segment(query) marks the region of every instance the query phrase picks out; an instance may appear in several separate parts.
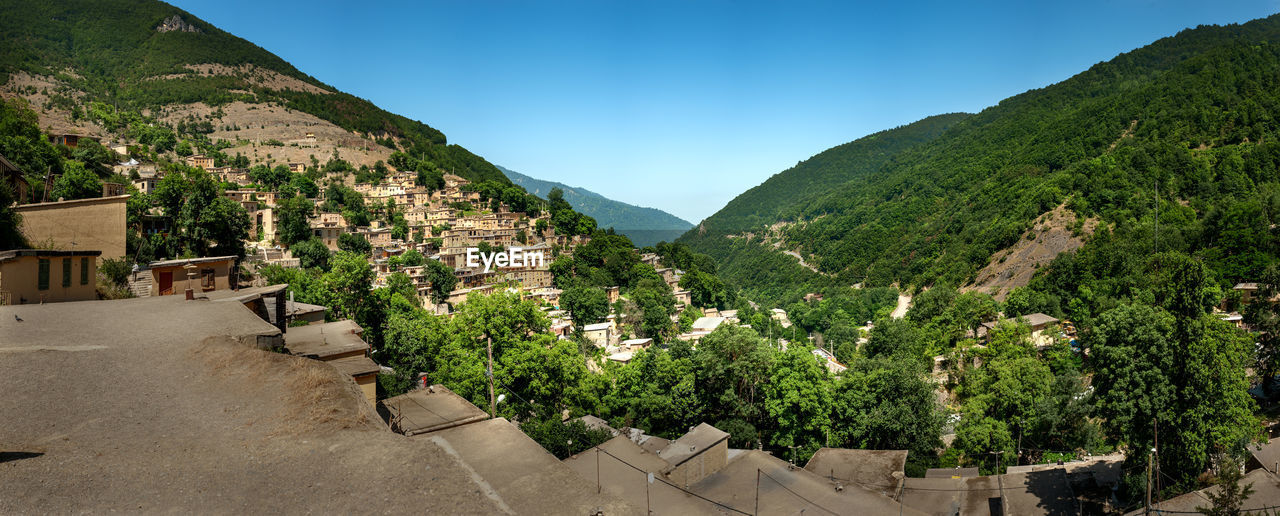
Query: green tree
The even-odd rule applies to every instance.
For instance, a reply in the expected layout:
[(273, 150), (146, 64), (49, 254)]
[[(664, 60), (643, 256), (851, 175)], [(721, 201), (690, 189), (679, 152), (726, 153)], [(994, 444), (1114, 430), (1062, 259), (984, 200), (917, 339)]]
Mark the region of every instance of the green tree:
[(292, 197), (278, 201), (276, 209), (279, 213), (279, 220), (277, 226), (277, 235), (281, 242), (289, 246), (309, 240), (312, 236), (309, 218), (315, 206), (303, 197)]
[(182, 253), (189, 253), (199, 256), (216, 256), (215, 252), (221, 254), (244, 255), (243, 241), (248, 238), (249, 217), (241, 205), (223, 196), (222, 190), (209, 174), (203, 170), (176, 165), (164, 176), (149, 199), (160, 209), (170, 228), (167, 246), (152, 246), (159, 257)]
[(699, 389), (691, 359), (654, 346), (636, 353), (630, 363), (617, 371), (615, 386), (604, 394), (604, 403), (610, 413), (617, 414), (623, 425), (646, 429), (649, 433), (667, 438), (675, 438), (687, 432), (688, 428), (704, 420), (702, 413), (703, 406), (698, 396)]
[(368, 317), (373, 301), (370, 297), (374, 273), (369, 265), (366, 257), (348, 252), (338, 252), (331, 257), (331, 270), (321, 278), (321, 284), (326, 293), (329, 302), (325, 303), (337, 318), (347, 318), (363, 324)]
[(1206, 491), (1206, 495), (1211, 505), (1207, 507), (1196, 507), (1199, 513), (1212, 516), (1241, 516), (1243, 506), (1254, 492), (1252, 483), (1243, 485), (1239, 484), (1242, 478), (1240, 462), (1232, 457), (1224, 460), (1219, 464), (1216, 482), (1218, 489)]
[(933, 383), (918, 369), (906, 363), (889, 359), (876, 359), (855, 362), (834, 385), (833, 410), (833, 446), (866, 449), (904, 449), (915, 455), (923, 457), (932, 455), (941, 445), (943, 415), (937, 402)]
[(339, 250), (367, 256), (372, 252), (372, 246), (363, 236), (352, 233), (343, 233), (339, 236), (338, 243)]
[(294, 257), (299, 258), (301, 268), (318, 268), (322, 270), (328, 270), (331, 254), (329, 250), (319, 238), (312, 237), (311, 239), (301, 241), (294, 244), (290, 249)]
[(415, 306), (417, 306), (417, 290), (411, 278), (406, 274), (402, 272), (395, 272), (386, 276), (386, 288), (392, 292), (398, 294), (407, 300), (413, 301)]
[(456, 285), (458, 280), (452, 268), (437, 260), (427, 260), (425, 273), (430, 286), (429, 291), (432, 302), (438, 304), (445, 302), (451, 292)]
[(951, 319), (965, 329), (976, 333), (983, 323), (995, 319), (999, 311), (999, 305), (990, 295), (975, 291), (969, 291), (956, 296), (952, 308), (955, 314)]
[(606, 429), (593, 429), (588, 427), (580, 420), (561, 421), (559, 417), (542, 418), (520, 423), (520, 429), (558, 459), (563, 460), (569, 457), (590, 449), (609, 440), (613, 435)]
[(737, 433), (733, 434), (734, 443), (749, 447), (754, 444), (759, 434), (758, 426), (771, 427), (765, 420), (763, 406), (765, 385), (769, 380), (776, 352), (757, 334), (749, 329), (730, 324), (724, 324), (702, 339), (693, 357), (697, 382), (700, 388), (698, 394), (704, 417), (718, 426), (737, 421)]
[(393, 313), (388, 317), (386, 329), (383, 336), (383, 345), (378, 354), (378, 360), (383, 364), (394, 369), (395, 374), (386, 395), (393, 396), (401, 393), (411, 387), (416, 378), (417, 373), (433, 373), (438, 367), (436, 360), (447, 336), (442, 319), (420, 311), (407, 313)]
[(101, 197), (102, 193), (102, 184), (96, 173), (86, 169), (83, 164), (73, 161), (67, 161), (64, 165), (64, 173), (54, 181), (50, 195), (50, 199), (61, 199), (68, 200)]
[(864, 348), (866, 355), (870, 357), (897, 357), (905, 359), (922, 360), (925, 347), (925, 338), (911, 319), (885, 319), (879, 321), (872, 329)]
[(689, 290), (692, 304), (703, 307), (727, 308), (730, 297), (724, 284), (719, 278), (712, 274), (694, 270), (685, 273), (681, 278), (679, 284), (681, 288)]
[(796, 464), (803, 464), (820, 447), (825, 444), (831, 425), (830, 417), (831, 411), (830, 380), (827, 372), (807, 347), (799, 343), (792, 343), (786, 351), (778, 354), (771, 367), (769, 381), (764, 388), (765, 408), (774, 431), (770, 442), (776, 449), (793, 448)]
[(401, 256), (402, 262), (405, 266), (414, 267), (423, 265), (425, 259), (421, 253), (417, 249), (411, 248), (403, 253)]
[(563, 290), (560, 296), (560, 306), (569, 312), (573, 320), (575, 328), (580, 331), (586, 325), (595, 323), (604, 317), (609, 313), (609, 308), (607, 296), (601, 289), (593, 287), (577, 286)]
[(675, 327), (670, 317), (675, 315), (675, 299), (668, 285), (659, 279), (647, 278), (638, 282), (631, 292), (632, 296), (641, 312), (641, 332), (645, 337), (654, 338), (657, 343), (665, 342), (671, 335)]
[(7, 182), (0, 182), (0, 250), (6, 250), (25, 247), (28, 245), (24, 236), (20, 231), (22, 216), (12, 208), (13, 200), (13, 195)]

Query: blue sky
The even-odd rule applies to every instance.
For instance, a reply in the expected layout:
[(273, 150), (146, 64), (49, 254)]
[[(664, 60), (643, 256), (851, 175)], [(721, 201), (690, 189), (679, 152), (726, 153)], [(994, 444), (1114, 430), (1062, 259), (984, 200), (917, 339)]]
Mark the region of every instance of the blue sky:
[(319, 80), (442, 130), (448, 138), (495, 163), (534, 177), (587, 188), (617, 200), (659, 208), (696, 223), (745, 190), (826, 148), (937, 113), (981, 110), (1008, 96), (1061, 81), (1097, 63), (1195, 25), (1237, 23), (1275, 13), (1280, 6), (1273, 1), (1177, 1), (1131, 0), (1059, 2), (760, 2), (691, 0), (664, 2), (598, 0), (579, 2), (534, 1), (360, 2), (325, 0), (279, 3), (256, 0), (177, 0), (174, 4), (278, 55)]

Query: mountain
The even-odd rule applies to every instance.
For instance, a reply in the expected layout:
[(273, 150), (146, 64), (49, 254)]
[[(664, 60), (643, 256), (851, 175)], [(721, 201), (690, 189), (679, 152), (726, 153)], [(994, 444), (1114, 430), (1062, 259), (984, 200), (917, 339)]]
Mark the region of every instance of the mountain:
[(496, 167), (459, 146), (449, 144), (444, 134), (424, 123), (385, 111), (368, 101), (340, 91), (305, 74), (277, 56), (173, 6), (154, 0), (74, 0), (55, 2), (0, 0), (4, 16), (0, 18), (0, 84), (5, 97), (24, 97), (37, 112), (42, 130), (96, 136), (117, 143), (150, 143), (149, 124), (175, 129), (179, 138), (205, 136), (227, 155), (244, 154), (254, 163), (309, 162), (336, 154), (356, 166), (390, 162), (397, 151), (400, 164), (449, 172), (474, 180), (508, 181)]
[(738, 197), (679, 240), (717, 258), (726, 277), (779, 303), (795, 300), (806, 291), (855, 285), (920, 287), (943, 284), (1003, 293), (1025, 284), (1056, 299), (1092, 299), (1083, 313), (1135, 294), (1145, 262), (1154, 252), (1177, 251), (1202, 259), (1223, 286), (1257, 277), (1280, 257), (1280, 242), (1273, 223), (1280, 213), (1280, 44), (1280, 15), (1236, 25), (1196, 27), (1100, 63), (1060, 83), (1019, 94), (971, 116), (956, 115), (931, 118), (825, 151)]
[(555, 182), (539, 180), (499, 166), (497, 167), (515, 184), (525, 188), (528, 192), (545, 199), (552, 189), (559, 188), (564, 192), (564, 198), (576, 211), (593, 217), (601, 228), (613, 227), (617, 231), (629, 237), (635, 245), (640, 247), (652, 245), (662, 241), (673, 241), (694, 225), (662, 210), (632, 205), (610, 199), (591, 191)]

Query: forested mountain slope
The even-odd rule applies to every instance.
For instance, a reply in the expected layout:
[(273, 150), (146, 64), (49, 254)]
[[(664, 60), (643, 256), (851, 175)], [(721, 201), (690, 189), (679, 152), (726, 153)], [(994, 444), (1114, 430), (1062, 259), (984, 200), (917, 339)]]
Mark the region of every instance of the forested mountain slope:
[[(778, 186), (772, 195), (793, 200), (781, 206), (758, 201), (753, 189), (681, 239), (723, 260), (722, 271), (748, 288), (768, 289), (769, 285), (749, 274), (778, 261), (734, 236), (766, 234), (766, 225), (775, 224), (779, 248), (795, 250), (828, 277), (819, 279), (833, 285), (901, 283), (910, 286), (966, 283), (996, 253), (1025, 237), (1037, 218), (1063, 204), (1081, 219), (1098, 218), (1099, 229), (1079, 253), (1094, 270), (1072, 272), (1122, 279), (1133, 271), (1130, 264), (1157, 250), (1179, 250), (1204, 259), (1222, 284), (1254, 278), (1279, 255), (1273, 221), (1280, 212), (1280, 122), (1280, 44), (1280, 15), (1238, 25), (1197, 27), (1118, 56), (1057, 84), (1020, 94), (955, 123), (935, 138), (847, 166), (849, 180), (818, 197), (795, 194), (815, 168), (803, 164), (770, 180)], [(1159, 198), (1160, 232), (1155, 231), (1153, 214)]]
[(693, 225), (686, 221), (659, 209), (637, 206), (607, 198), (599, 194), (583, 188), (572, 187), (561, 183), (536, 179), (499, 166), (498, 168), (514, 183), (524, 188), (530, 193), (546, 199), (552, 189), (558, 188), (563, 191), (565, 200), (577, 211), (594, 218), (600, 228), (612, 228), (628, 236), (638, 246), (649, 246), (665, 240), (673, 240)]
[[(301, 138), (313, 126), (330, 124), (352, 134), (332, 136), (331, 145), (309, 152), (323, 159), (331, 149), (343, 149), (344, 157), (359, 152), (370, 156), (369, 163), (399, 150), (415, 159), (401, 165), (444, 170), (475, 180), (508, 181), (496, 167), (458, 145), (449, 145), (443, 133), (421, 122), (387, 112), (368, 101), (337, 90), (305, 74), (277, 56), (171, 5), (152, 0), (75, 0), (55, 2), (0, 0), (0, 43), (0, 82), (8, 96), (25, 96), (41, 115), (42, 129), (55, 126), (90, 135), (138, 140), (139, 134), (129, 134), (130, 113), (140, 113), (179, 129), (179, 138), (190, 123), (194, 133), (209, 134), (240, 144), (231, 150), (248, 152), (250, 142), (271, 144)], [(274, 159), (303, 160), (307, 152), (290, 154), (287, 146), (274, 152)], [(308, 115), (301, 117), (284, 117), (285, 112)]]
[(931, 140), (970, 115), (961, 113), (934, 116), (896, 128), (878, 132), (822, 152), (771, 178), (738, 196), (683, 237), (684, 241), (717, 258), (725, 276), (739, 282), (748, 292), (779, 301), (795, 300), (808, 291), (827, 291), (831, 280), (794, 256), (796, 246), (782, 240), (782, 230), (793, 218), (789, 213), (795, 206), (823, 197), (839, 186), (874, 173), (894, 156), (906, 150)]

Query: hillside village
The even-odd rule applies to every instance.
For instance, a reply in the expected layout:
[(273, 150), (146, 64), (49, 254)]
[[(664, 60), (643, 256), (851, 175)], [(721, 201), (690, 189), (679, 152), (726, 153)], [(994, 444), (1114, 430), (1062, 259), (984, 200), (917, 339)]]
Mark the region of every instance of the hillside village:
[[(501, 508), (518, 503), (524, 513), (538, 505), (523, 484), (561, 477), (581, 486), (566, 491), (562, 484), (544, 485), (584, 505), (612, 504), (613, 512), (627, 513), (644, 506), (652, 513), (680, 514), (734, 512), (753, 514), (755, 503), (783, 513), (813, 507), (850, 515), (872, 511), (930, 514), (1058, 514), (1116, 510), (1108, 494), (1118, 481), (1123, 452), (1051, 463), (1013, 466), (990, 475), (976, 468), (933, 468), (920, 479), (905, 474), (908, 451), (821, 448), (801, 467), (792, 458), (728, 446), (729, 433), (705, 422), (674, 440), (648, 434), (644, 428), (616, 427), (592, 414), (564, 420), (602, 434), (606, 441), (558, 460), (512, 425), (420, 373), (410, 391), (390, 397), (380, 391), (378, 377), (392, 370), (376, 361), (364, 327), (321, 306), (294, 301), (284, 285), (270, 285), (252, 272), (262, 267), (299, 268), (301, 259), (278, 243), (279, 196), (255, 186), (244, 169), (217, 166), (198, 154), (184, 161), (238, 187), (224, 191), (254, 222), (245, 257), (215, 256), (158, 260), (130, 271), (131, 293), (156, 302), (98, 300), (97, 268), (101, 260), (123, 254), (127, 195), (114, 185), (105, 185), (102, 198), (18, 204), (28, 239), (49, 244), (48, 248), (10, 251), (0, 256), (6, 303), (12, 306), (17, 322), (3, 322), (18, 336), (65, 305), (102, 304), (88, 312), (116, 320), (140, 310), (181, 313), (190, 320), (227, 316), (181, 304), (203, 300), (244, 308), (242, 328), (261, 327), (251, 334), (209, 332), (210, 338), (231, 335), (260, 349), (278, 349), (295, 357), (326, 363), (355, 387), (338, 397), (357, 397), (355, 413), (379, 414), (385, 429), (409, 437), (396, 448), (424, 440), (449, 443), (455, 459), (478, 473), (491, 491), (487, 499)], [(469, 251), (507, 249), (570, 257), (591, 238), (557, 234), (546, 211), (534, 216), (485, 200), (469, 180), (444, 174), (442, 188), (432, 190), (417, 184), (412, 176), (392, 171), (383, 182), (351, 184), (369, 205), (390, 206), (403, 212), (411, 238), (394, 238), (385, 223), (354, 227), (341, 213), (318, 210), (307, 218), (308, 231), (332, 252), (352, 235), (370, 243), (365, 262), (376, 286), (386, 286), (394, 273), (410, 278), (422, 310), (452, 318), (474, 295), (505, 294), (535, 302), (548, 318), (550, 331), (561, 340), (583, 339), (599, 350), (586, 357), (588, 369), (599, 375), (609, 363), (624, 367), (650, 346), (682, 342), (692, 346), (723, 328), (750, 328), (734, 310), (692, 306), (691, 291), (680, 288), (685, 271), (663, 266), (661, 255), (649, 251), (638, 256), (672, 292), (679, 312), (694, 311), (691, 325), (668, 341), (634, 337), (640, 330), (622, 323), (620, 287), (603, 288), (610, 312), (600, 319), (576, 322), (562, 306), (549, 261), (493, 267), (467, 263)], [(941, 405), (954, 403), (947, 386), (958, 371), (979, 367), (992, 335), (1022, 323), (1028, 343), (1041, 353), (1076, 342), (1074, 325), (1038, 312), (1021, 318), (993, 319), (969, 331), (972, 347), (934, 358), (933, 378)], [(1252, 501), (1280, 500), (1280, 482), (1266, 483), (1275, 473), (1268, 466), (1280, 442), (1257, 448), (1250, 478), (1260, 487)], [(137, 192), (152, 191), (163, 176), (155, 166), (130, 161), (119, 164), (121, 175), (137, 176), (131, 187)], [(414, 252), (449, 269), (451, 289), (436, 296), (425, 264), (405, 265), (402, 258)], [(811, 353), (827, 374), (839, 377), (849, 368), (819, 344)], [(22, 339), (20, 347), (60, 348), (61, 331), (44, 331)], [(84, 249), (85, 236), (65, 229), (87, 227), (106, 223), (102, 249)], [(1156, 507), (1194, 508), (1203, 494), (1194, 493), (1162, 502)], [(785, 330), (794, 327), (785, 309), (768, 309), (766, 318)], [(1244, 306), (1255, 300), (1258, 284), (1240, 284), (1236, 290)], [(147, 331), (145, 326), (117, 332), (103, 342), (120, 346), (129, 334)], [(63, 289), (53, 287), (52, 262), (63, 263)], [(516, 472), (501, 471), (496, 456), (522, 464)], [(862, 346), (875, 327), (870, 322), (858, 329)], [(1220, 316), (1239, 327), (1245, 324), (1237, 312)], [(654, 477), (643, 490), (631, 478), (637, 475)], [(779, 334), (775, 342), (785, 352), (790, 335)], [(348, 179), (337, 173), (327, 180), (346, 185)], [(763, 487), (753, 483), (757, 473), (770, 481)], [(591, 497), (592, 481), (606, 498)], [(293, 173), (305, 172), (305, 164), (290, 164)], [(806, 302), (821, 303), (822, 296), (814, 293)], [(672, 324), (680, 325), (682, 315), (670, 315)]]
[(559, 188), (535, 192), (423, 122), (396, 115), (311, 77), (271, 53), (162, 1), (70, 0), (12, 5), (0, 22), (13, 49), (0, 56), (0, 393), (0, 512), (384, 512), (506, 514), (831, 514), (1026, 515), (1280, 512), (1280, 231), (1280, 145), (1269, 109), (1280, 72), (1280, 14), (1238, 25), (1190, 29), (977, 113), (944, 113), (830, 148), (767, 179), (674, 241), (643, 242), (578, 210)]

